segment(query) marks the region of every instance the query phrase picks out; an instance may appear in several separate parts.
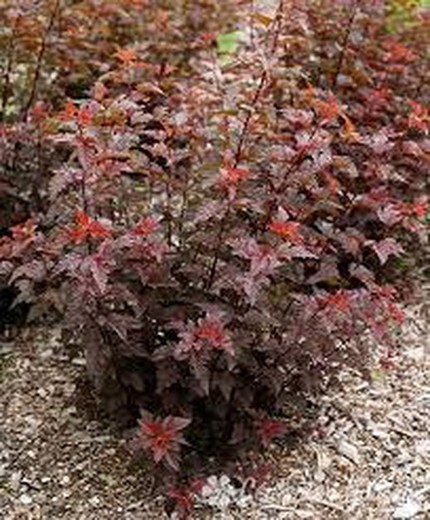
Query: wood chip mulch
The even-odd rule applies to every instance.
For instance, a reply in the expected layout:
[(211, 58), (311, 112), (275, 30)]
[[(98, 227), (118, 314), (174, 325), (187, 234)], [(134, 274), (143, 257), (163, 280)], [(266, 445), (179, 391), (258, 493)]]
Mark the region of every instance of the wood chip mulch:
[[(241, 509), (234, 505), (223, 510), (206, 508), (196, 512), (196, 518), (217, 519), (313, 519), (377, 520), (413, 518), (419, 520), (430, 519), (430, 338), (428, 303), (409, 308), (401, 337), (403, 348), (392, 370), (376, 374), (370, 383), (345, 373), (342, 391), (326, 396), (319, 418), (319, 429), (323, 435), (290, 449), (274, 446), (268, 456), (277, 469), (277, 480), (259, 489), (250, 502)], [(131, 468), (125, 442), (98, 413), (92, 402), (85, 403), (86, 389), (81, 387), (85, 372), (84, 361), (78, 354), (73, 358), (61, 343), (58, 329), (30, 328), (16, 341), (0, 341), (0, 517), (6, 520), (18, 519), (77, 520), (121, 519), (146, 520), (168, 518), (163, 509), (163, 498), (154, 495), (151, 475), (143, 467)]]

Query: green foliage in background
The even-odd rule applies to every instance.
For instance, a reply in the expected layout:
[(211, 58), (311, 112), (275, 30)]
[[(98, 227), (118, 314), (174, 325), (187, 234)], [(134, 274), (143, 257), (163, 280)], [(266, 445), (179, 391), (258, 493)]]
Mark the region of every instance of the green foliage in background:
[(216, 39), (217, 48), (219, 56), (219, 60), (221, 65), (228, 65), (231, 61), (233, 56), (236, 52), (240, 43), (244, 38), (244, 33), (238, 30), (236, 31), (220, 34), (219, 34)]
[(389, 32), (397, 32), (402, 26), (411, 27), (417, 22), (417, 10), (421, 8), (430, 8), (430, 0), (390, 0), (388, 11), (388, 19), (387, 28)]

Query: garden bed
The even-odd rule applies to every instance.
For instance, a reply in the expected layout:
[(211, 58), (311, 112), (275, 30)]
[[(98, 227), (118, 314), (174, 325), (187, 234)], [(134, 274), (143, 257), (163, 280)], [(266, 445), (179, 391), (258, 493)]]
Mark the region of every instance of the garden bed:
[[(233, 499), (226, 511), (204, 507), (196, 512), (196, 518), (304, 519), (335, 518), (373, 519), (406, 518), (424, 519), (429, 512), (430, 416), (429, 412), (430, 392), (429, 382), (430, 364), (426, 347), (429, 341), (428, 312), (424, 303), (409, 309), (402, 335), (403, 353), (394, 359), (395, 367), (383, 373), (374, 373), (374, 381), (368, 384), (346, 373), (343, 378), (344, 391), (326, 397), (318, 420), (320, 435), (293, 447), (273, 445), (267, 456), (274, 469), (274, 476), (269, 483), (261, 487), (243, 509), (239, 509)], [(151, 474), (133, 466), (127, 448), (127, 440), (107, 425), (99, 414), (85, 383), (84, 360), (76, 352), (70, 364), (70, 353), (60, 342), (56, 329), (26, 329), (14, 344), (3, 342), (1, 348), (1, 383), (0, 398), (2, 418), (0, 476), (1, 480), (0, 507), (6, 519), (136, 519), (167, 518), (161, 496), (154, 495)]]

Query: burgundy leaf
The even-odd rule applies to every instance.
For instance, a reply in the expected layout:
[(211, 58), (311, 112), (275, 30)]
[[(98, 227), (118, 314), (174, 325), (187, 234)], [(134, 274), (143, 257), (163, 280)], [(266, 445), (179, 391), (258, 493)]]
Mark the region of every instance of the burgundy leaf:
[(382, 265), (386, 263), (390, 255), (398, 256), (403, 253), (404, 253), (404, 249), (402, 247), (395, 239), (391, 238), (387, 238), (379, 242), (372, 243), (372, 248), (376, 253)]

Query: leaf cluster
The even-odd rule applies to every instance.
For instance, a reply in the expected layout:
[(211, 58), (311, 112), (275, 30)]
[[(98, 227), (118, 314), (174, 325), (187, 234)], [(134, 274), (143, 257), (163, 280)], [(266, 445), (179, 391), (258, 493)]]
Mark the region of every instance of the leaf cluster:
[[(32, 220), (17, 226), (0, 242), (0, 270), (20, 291), (21, 299), (52, 304), (63, 312), (63, 324), (85, 348), (89, 375), (107, 409), (132, 425), (143, 413), (136, 441), (156, 462), (175, 468), (193, 463), (196, 454), (223, 458), (234, 450), (268, 442), (303, 423), (319, 396), (346, 366), (366, 374), (372, 354), (369, 329), (387, 359), (394, 347), (390, 331), (403, 320), (398, 301), (408, 288), (408, 269), (399, 270), (398, 259), (420, 250), (426, 242), (429, 100), (424, 34), (429, 19), (417, 13), (415, 33), (388, 33), (384, 2), (307, 1), (282, 1), (273, 16), (252, 12), (249, 37), (239, 42), (229, 26), (223, 37), (199, 36), (180, 44), (173, 11), (153, 11), (156, 30), (164, 23), (160, 39), (120, 49), (86, 94), (75, 95), (55, 113), (33, 110), (29, 123), (36, 125), (56, 156), (45, 199), (46, 209)], [(210, 1), (188, 9), (185, 26), (200, 28)]]

